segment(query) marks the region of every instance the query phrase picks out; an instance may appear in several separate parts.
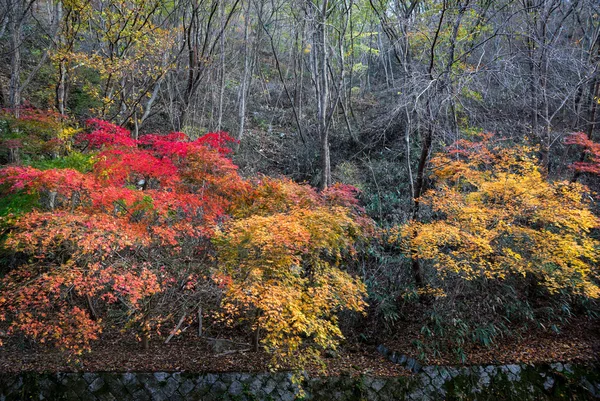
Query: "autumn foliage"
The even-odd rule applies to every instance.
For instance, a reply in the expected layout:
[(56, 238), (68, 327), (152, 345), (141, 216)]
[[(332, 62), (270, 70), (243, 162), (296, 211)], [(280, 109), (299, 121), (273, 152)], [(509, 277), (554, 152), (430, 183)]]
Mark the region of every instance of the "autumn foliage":
[[(18, 162), (21, 158), (36, 155), (64, 154), (68, 148), (68, 144), (77, 131), (66, 124), (69, 118), (51, 110), (42, 110), (29, 107), (22, 107), (19, 118), (14, 117), (14, 111), (10, 109), (0, 109), (0, 155), (0, 159), (6, 157), (8, 162)], [(8, 154), (2, 154), (7, 150)]]
[(9, 334), (20, 332), (41, 342), (51, 342), (76, 354), (88, 348), (115, 315), (123, 328), (133, 328), (143, 337), (173, 318), (173, 307), (185, 309), (202, 299), (193, 289), (211, 287), (224, 292), (223, 314), (237, 320), (246, 318), (247, 312), (259, 313), (256, 320), (247, 320), (252, 329), (260, 328), (260, 342), (269, 349), (297, 350), (303, 344), (310, 343), (322, 348), (334, 346), (341, 334), (334, 314), (341, 310), (362, 311), (365, 286), (342, 270), (344, 260), (352, 257), (355, 245), (369, 231), (369, 223), (357, 206), (352, 187), (332, 187), (327, 193), (318, 193), (309, 187), (284, 180), (265, 178), (254, 181), (243, 180), (229, 157), (231, 138), (223, 132), (211, 133), (192, 141), (183, 133), (145, 135), (136, 140), (125, 129), (100, 120), (90, 120), (86, 131), (75, 137), (74, 144), (91, 152), (91, 168), (87, 171), (54, 168), (43, 170), (28, 166), (13, 165), (0, 169), (0, 188), (6, 197), (24, 193), (37, 199), (32, 212), (5, 217), (7, 228), (2, 244), (4, 251), (12, 255), (12, 264), (0, 283), (0, 318), (9, 324)]
[(584, 132), (578, 132), (567, 137), (565, 143), (571, 145), (577, 145), (583, 148), (584, 156), (583, 160), (578, 162), (573, 163), (572, 168), (579, 172), (592, 173), (590, 174), (600, 175), (600, 144), (593, 142)]
[[(282, 178), (258, 177), (243, 179), (229, 156), (233, 139), (223, 132), (211, 133), (192, 141), (185, 133), (147, 134), (134, 139), (127, 129), (93, 118), (84, 129), (76, 129), (59, 120), (49, 136), (69, 132), (61, 138), (63, 157), (38, 162), (9, 164), (0, 170), (0, 190), (4, 197), (23, 200), (25, 206), (0, 212), (0, 256), (5, 262), (0, 280), (0, 319), (10, 335), (23, 334), (41, 343), (49, 342), (73, 354), (84, 352), (108, 326), (130, 331), (146, 343), (151, 336), (177, 332), (180, 323), (192, 324), (199, 309), (215, 325), (224, 325), (249, 337), (256, 347), (272, 352), (277, 362), (298, 363), (318, 360), (321, 350), (334, 349), (342, 335), (337, 315), (340, 311), (365, 312), (367, 289), (363, 282), (350, 274), (353, 259), (379, 238), (378, 230), (359, 205), (356, 188), (336, 183), (323, 191)], [(445, 312), (453, 315), (450, 326), (438, 325), (438, 333), (459, 332), (458, 337), (488, 338), (477, 333), (488, 329), (493, 333), (525, 305), (524, 315), (531, 315), (550, 299), (600, 299), (598, 263), (600, 244), (593, 234), (600, 224), (588, 205), (587, 188), (581, 184), (549, 180), (535, 157), (535, 149), (525, 146), (505, 146), (488, 134), (475, 141), (462, 140), (431, 159), (433, 187), (420, 198), (421, 214), (392, 231), (391, 241), (425, 270), (426, 283), (418, 292), (437, 299), (465, 296), (479, 307), (475, 317), (465, 301)], [(573, 168), (594, 173), (595, 145), (579, 134), (567, 140), (588, 150), (590, 157)], [(43, 118), (34, 113), (31, 120), (45, 128)], [(445, 308), (435, 303), (431, 321)], [(481, 283), (470, 289), (460, 283)]]
[(319, 194), (312, 188), (296, 184), (288, 180), (276, 180), (265, 178), (257, 183), (254, 189), (256, 195), (249, 204), (244, 204), (235, 211), (237, 218), (226, 223), (214, 238), (218, 254), (220, 277), (227, 286), (224, 305), (226, 315), (245, 316), (253, 325), (255, 332), (265, 331), (264, 346), (286, 358), (311, 358), (310, 350), (305, 350), (299, 355), (294, 354), (308, 337), (321, 349), (335, 347), (337, 338), (342, 336), (334, 313), (343, 310), (362, 311), (365, 305), (363, 299), (366, 295), (365, 285), (339, 268), (355, 251), (355, 245), (365, 238), (371, 227), (367, 219), (360, 219), (358, 211), (350, 206), (355, 201), (350, 188), (334, 186)]
[(408, 251), (412, 257), (430, 261), (440, 276), (457, 275), (466, 280), (484, 279), (493, 280), (531, 277), (550, 294), (566, 291), (589, 298), (600, 298), (598, 282), (599, 243), (590, 233), (600, 225), (599, 219), (591, 212), (585, 196), (586, 188), (579, 184), (561, 181), (549, 182), (534, 155), (534, 149), (524, 146), (504, 146), (489, 135), (483, 135), (479, 142), (460, 141), (446, 153), (436, 155), (432, 160), (435, 187), (423, 195), (421, 202), (431, 208), (432, 216), (429, 221), (411, 221), (400, 230), (400, 237), (405, 238)]

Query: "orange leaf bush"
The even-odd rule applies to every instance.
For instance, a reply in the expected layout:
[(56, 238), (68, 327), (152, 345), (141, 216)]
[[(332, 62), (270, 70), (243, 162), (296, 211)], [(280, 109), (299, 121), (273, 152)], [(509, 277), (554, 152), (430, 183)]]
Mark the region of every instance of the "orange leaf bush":
[(344, 259), (352, 257), (355, 244), (368, 235), (371, 222), (363, 216), (351, 187), (334, 186), (328, 192), (318, 193), (312, 188), (283, 179), (262, 178), (252, 181), (243, 179), (230, 159), (227, 144), (234, 141), (224, 133), (214, 133), (190, 142), (185, 134), (146, 135), (135, 141), (127, 130), (99, 120), (91, 120), (89, 130), (76, 137), (76, 144), (85, 147), (91, 156), (88, 172), (54, 168), (43, 170), (25, 166), (11, 166), (0, 169), (0, 190), (6, 196), (26, 194), (38, 200), (31, 212), (5, 218), (6, 234), (1, 242), (3, 252), (10, 254), (13, 261), (7, 274), (0, 279), (0, 319), (8, 321), (10, 334), (20, 332), (41, 342), (52, 342), (75, 355), (87, 350), (109, 322), (105, 316), (118, 314), (122, 328), (134, 327), (147, 338), (150, 329), (172, 320), (174, 313), (185, 313), (192, 305), (202, 303), (207, 288), (224, 292), (223, 311), (234, 304), (261, 312), (258, 321), (250, 323), (264, 330), (263, 344), (271, 351), (294, 352), (308, 337), (321, 348), (332, 347), (341, 335), (334, 313), (343, 310), (363, 311), (365, 286), (341, 269)]
[[(320, 350), (336, 347), (337, 341), (342, 335), (334, 313), (343, 310), (359, 312), (364, 311), (366, 291), (365, 285), (342, 270), (343, 262), (354, 253), (356, 245), (368, 236), (371, 228), (368, 221), (361, 219), (359, 210), (351, 208), (354, 203), (341, 196), (330, 197), (328, 193), (317, 193), (312, 188), (285, 180), (263, 179), (255, 188), (254, 198), (233, 213), (243, 217), (229, 221), (217, 233), (213, 240), (216, 246), (220, 276), (227, 284), (224, 301), (225, 310), (251, 321), (256, 332), (263, 333), (262, 345), (284, 360), (307, 361), (318, 357)], [(334, 186), (332, 192), (344, 189)]]

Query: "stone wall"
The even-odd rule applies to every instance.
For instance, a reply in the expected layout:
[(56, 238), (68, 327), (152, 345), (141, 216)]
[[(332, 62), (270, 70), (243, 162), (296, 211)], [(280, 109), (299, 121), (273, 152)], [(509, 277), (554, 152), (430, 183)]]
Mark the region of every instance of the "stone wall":
[(458, 367), (424, 367), (409, 377), (381, 378), (364, 376), (315, 378), (300, 377), (304, 382), (298, 385), (290, 373), (238, 373), (194, 374), (182, 372), (129, 373), (68, 373), (0, 375), (0, 401), (17, 400), (96, 400), (100, 401), (153, 400), (279, 400), (290, 401), (295, 399), (316, 400), (410, 400), (415, 401), (445, 399), (468, 400), (556, 400), (589, 399), (600, 398), (600, 375), (598, 366), (583, 367), (557, 363), (552, 365), (535, 367), (520, 365)]

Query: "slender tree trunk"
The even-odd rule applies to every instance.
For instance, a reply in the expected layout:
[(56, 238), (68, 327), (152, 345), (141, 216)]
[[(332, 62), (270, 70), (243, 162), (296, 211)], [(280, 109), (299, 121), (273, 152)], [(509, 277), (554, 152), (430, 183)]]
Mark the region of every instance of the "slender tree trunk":
[(253, 335), (252, 342), (253, 348), (253, 352), (259, 352), (260, 348), (260, 338), (261, 334), (260, 325), (259, 319), (261, 315), (261, 311), (257, 308), (255, 315), (255, 324), (256, 324)]
[[(421, 153), (418, 166), (414, 192), (413, 219), (414, 220), (418, 219), (420, 204), (420, 197), (422, 194), (424, 186), (425, 173), (425, 169), (431, 148), (433, 135), (432, 126), (428, 125), (422, 142)], [(423, 275), (419, 260), (416, 255), (412, 255), (412, 264), (411, 266), (416, 286), (419, 288), (423, 287), (424, 283)], [(431, 108), (428, 104), (427, 109)]]
[(318, 14), (318, 25), (316, 30), (317, 56), (317, 78), (320, 89), (318, 103), (319, 101), (318, 113), (320, 144), (321, 174), (320, 189), (323, 190), (327, 188), (331, 185), (331, 171), (329, 141), (329, 136), (327, 120), (327, 114), (329, 94), (327, 64), (328, 66), (326, 24), (328, 4), (328, 0), (323, 0), (320, 11)]
[(221, 131), (222, 127), (223, 109), (224, 96), (225, 86), (225, 35), (224, 30), (225, 18), (224, 5), (222, 0), (219, 4), (220, 10), (221, 31), (222, 33), (220, 37), (220, 78), (219, 99), (218, 116), (217, 131)]
[[(66, 92), (67, 67), (67, 63), (64, 57), (59, 60), (58, 66), (58, 77), (56, 86), (55, 90), (56, 98), (56, 107), (59, 112), (64, 115), (65, 114)], [(63, 13), (62, 2), (58, 2), (56, 6), (58, 8), (57, 11), (59, 21), (63, 20)], [(62, 34), (58, 38), (59, 45), (61, 48), (64, 43), (64, 38)]]
[[(434, 116), (431, 103), (432, 94), (428, 94), (427, 102), (425, 107), (426, 111), (426, 120), (427, 127), (423, 135), (421, 146), (421, 155), (420, 155), (414, 191), (414, 201), (412, 215), (412, 220), (418, 221), (420, 205), (420, 197), (424, 188), (426, 164), (428, 159), (432, 144), (433, 134), (433, 126)], [(428, 75), (430, 82), (434, 82), (433, 73), (435, 62), (435, 50), (441, 31), (442, 26), (447, 8), (447, 3), (443, 2), (444, 7), (440, 16), (435, 34), (431, 46), (429, 50), (430, 56), (428, 71)], [(424, 284), (424, 279), (419, 259), (417, 255), (412, 255), (412, 269), (416, 287), (421, 288)]]
[[(535, 28), (538, 22), (534, 20), (533, 22), (529, 22), (529, 34), (527, 37), (527, 46), (529, 58), (528, 60), (529, 74), (529, 93), (531, 113), (531, 129), (533, 133), (537, 135), (538, 127), (538, 95), (537, 91), (538, 79), (536, 60), (536, 48), (535, 43), (531, 36), (535, 34)], [(534, 7), (533, 6), (532, 2), (528, 1), (527, 4), (528, 8)]]
[(9, 89), (9, 105), (14, 111), (15, 116), (19, 118), (19, 110), (21, 103), (21, 83), (20, 79), (21, 69), (21, 46), (23, 13), (21, 0), (9, 0), (8, 4), (9, 12), (9, 26), (11, 35), (10, 40), (10, 54), (12, 58), (11, 65), (11, 69)]
[(244, 69), (242, 77), (242, 81), (239, 90), (239, 106), (238, 111), (239, 129), (237, 137), (238, 142), (242, 140), (244, 134), (246, 110), (246, 95), (247, 97), (249, 79), (251, 74), (251, 67), (250, 65), (251, 61), (249, 48), (251, 48), (249, 41), (250, 10), (251, 6), (250, 1), (247, 1), (247, 7), (244, 16)]
[(66, 110), (66, 92), (67, 69), (66, 62), (64, 59), (60, 61), (58, 67), (59, 76), (57, 81), (56, 92), (56, 105), (57, 109), (60, 113), (64, 115)]
[(148, 317), (146, 314), (141, 322), (140, 331), (140, 335), (142, 344), (142, 348), (143, 350), (147, 350), (149, 349), (150, 339), (150, 325), (148, 321)]

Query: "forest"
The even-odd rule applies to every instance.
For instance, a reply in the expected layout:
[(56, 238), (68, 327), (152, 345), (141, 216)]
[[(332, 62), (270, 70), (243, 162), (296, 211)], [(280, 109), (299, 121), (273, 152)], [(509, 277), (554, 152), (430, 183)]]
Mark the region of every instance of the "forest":
[[(66, 366), (85, 369), (312, 369), (316, 371), (397, 372), (378, 357), (376, 347), (382, 343), (426, 363), (447, 364), (576, 361), (598, 360), (600, 347), (600, 2), (587, 0), (0, 0), (0, 371), (49, 370)], [(151, 355), (141, 362), (132, 355)]]

